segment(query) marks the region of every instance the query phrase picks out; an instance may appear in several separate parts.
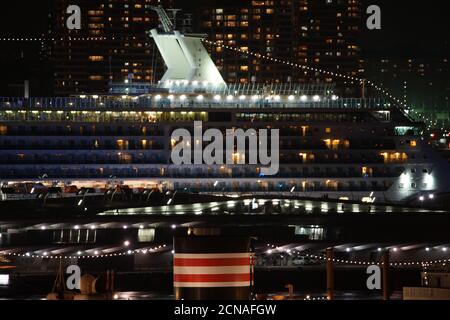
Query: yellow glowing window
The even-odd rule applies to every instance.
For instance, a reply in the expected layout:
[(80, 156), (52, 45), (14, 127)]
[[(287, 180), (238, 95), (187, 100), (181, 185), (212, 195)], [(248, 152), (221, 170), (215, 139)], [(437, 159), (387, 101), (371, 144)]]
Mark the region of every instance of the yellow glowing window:
[(103, 76), (97, 75), (93, 75), (89, 76), (89, 79), (93, 81), (98, 81), (103, 80)]
[(325, 133), (329, 134), (330, 133), (332, 132), (332, 129), (330, 128), (325, 128)]
[(252, 6), (264, 6), (265, 2), (263, 1), (252, 1)]
[(416, 147), (417, 145), (417, 141), (416, 140), (412, 140), (410, 143), (411, 148), (412, 147)]
[(89, 60), (91, 61), (95, 61), (95, 62), (99, 61), (103, 61), (104, 60), (104, 56), (89, 56)]

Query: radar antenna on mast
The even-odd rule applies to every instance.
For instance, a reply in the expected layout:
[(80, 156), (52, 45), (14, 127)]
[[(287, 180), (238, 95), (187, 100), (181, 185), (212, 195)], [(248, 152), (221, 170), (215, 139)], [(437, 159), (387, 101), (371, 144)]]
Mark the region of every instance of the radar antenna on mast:
[(150, 9), (154, 10), (158, 15), (163, 27), (164, 32), (169, 33), (173, 32), (174, 31), (174, 27), (172, 22), (171, 20), (162, 6), (150, 6)]

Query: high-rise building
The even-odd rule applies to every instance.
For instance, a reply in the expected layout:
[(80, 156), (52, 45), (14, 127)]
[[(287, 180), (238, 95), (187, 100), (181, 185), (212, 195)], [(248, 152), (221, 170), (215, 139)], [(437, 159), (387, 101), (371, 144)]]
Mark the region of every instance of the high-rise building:
[(366, 70), (367, 78), (372, 80), (382, 85), (390, 90), (395, 96), (399, 97), (414, 110), (412, 116), (416, 119), (424, 122), (429, 130), (447, 131), (450, 124), (450, 72), (449, 59), (445, 57), (429, 58), (431, 57), (390, 57), (376, 58), (370, 57), (366, 63)]
[[(107, 93), (109, 82), (121, 82), (128, 81), (154, 83), (161, 77), (163, 64), (153, 42), (145, 32), (159, 24), (157, 15), (149, 6), (158, 4), (168, 8), (180, 6), (185, 10), (178, 14), (177, 28), (205, 34), (209, 40), (222, 42), (231, 46), (270, 56), (349, 75), (356, 75), (361, 71), (358, 63), (360, 50), (359, 39), (362, 22), (360, 0), (219, 0), (215, 1), (197, 0), (194, 7), (172, 0), (157, 1), (153, 0), (132, 1), (128, 0), (79, 0), (78, 4), (82, 11), (82, 30), (68, 30), (66, 26), (68, 0), (56, 1), (54, 16), (54, 70), (55, 94), (62, 95), (81, 93)], [(332, 82), (337, 80), (323, 74), (301, 70), (212, 46), (209, 50), (227, 82), (257, 83), (274, 82), (298, 82), (302, 83), (321, 82)]]
[[(360, 35), (362, 31), (361, 0), (243, 0), (237, 1), (227, 0), (225, 1), (215, 1), (213, 6), (207, 0), (198, 8), (198, 15), (199, 31), (208, 34), (209, 40), (222, 42), (227, 45), (265, 55), (335, 72), (354, 76), (363, 71), (359, 69)], [(259, 82), (330, 82), (338, 80), (319, 73), (300, 71), (287, 66), (259, 59), (212, 46), (211, 51), (216, 63), (221, 68), (225, 81), (247, 83), (252, 81)]]
[(139, 82), (156, 82), (155, 70), (159, 64), (155, 61), (158, 57), (156, 48), (146, 32), (159, 24), (157, 15), (150, 7), (154, 5), (161, 5), (167, 8), (172, 7), (173, 0), (80, 0), (76, 3), (81, 9), (81, 30), (69, 30), (66, 25), (67, 18), (71, 15), (66, 13), (68, 6), (74, 4), (72, 1), (64, 0), (55, 1), (54, 13), (53, 40), (54, 90), (56, 95), (67, 95), (79, 93), (107, 93), (110, 82), (134, 81)]

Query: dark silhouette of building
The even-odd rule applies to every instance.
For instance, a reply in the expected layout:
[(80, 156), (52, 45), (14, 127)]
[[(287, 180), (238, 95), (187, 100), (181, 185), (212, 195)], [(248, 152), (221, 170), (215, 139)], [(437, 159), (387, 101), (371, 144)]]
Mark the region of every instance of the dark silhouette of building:
[(143, 0), (139, 1), (119, 0), (114, 1), (102, 0), (80, 0), (76, 3), (81, 9), (82, 13), (81, 30), (67, 30), (66, 21), (69, 16), (66, 12), (67, 7), (74, 3), (68, 0), (59, 0), (54, 3), (53, 52), (54, 80), (54, 90), (56, 95), (68, 95), (80, 93), (108, 93), (109, 82), (153, 82), (157, 79), (155, 74), (156, 66), (161, 64), (154, 61), (158, 58), (156, 48), (146, 31), (159, 25), (157, 14), (151, 9), (151, 5), (161, 5), (167, 8), (172, 7), (173, 0)]

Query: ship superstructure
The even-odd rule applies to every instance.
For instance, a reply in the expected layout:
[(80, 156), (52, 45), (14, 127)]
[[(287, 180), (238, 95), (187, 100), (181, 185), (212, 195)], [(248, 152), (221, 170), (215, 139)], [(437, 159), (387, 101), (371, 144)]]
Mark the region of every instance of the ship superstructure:
[[(199, 36), (190, 36), (171, 30), (170, 25), (162, 32), (150, 31), (167, 66), (167, 72), (151, 93), (139, 95), (57, 97), (47, 98), (0, 98), (0, 180), (6, 185), (28, 182), (40, 182), (52, 185), (71, 185), (101, 188), (117, 184), (138, 188), (163, 188), (193, 192), (241, 194), (289, 194), (304, 197), (338, 198), (362, 201), (405, 202), (418, 197), (433, 197), (435, 193), (449, 190), (449, 164), (419, 136), (420, 126), (389, 100), (381, 98), (346, 98), (337, 96), (333, 85), (261, 84), (226, 84), (208, 54)], [(171, 133), (179, 127), (193, 131), (194, 121), (202, 121), (204, 130), (211, 128), (219, 129), (225, 134), (226, 129), (280, 129), (280, 170), (276, 176), (264, 176), (259, 165), (240, 165), (238, 159), (249, 154), (236, 154), (236, 164), (174, 165), (171, 160), (171, 151), (176, 142), (171, 139)]]

